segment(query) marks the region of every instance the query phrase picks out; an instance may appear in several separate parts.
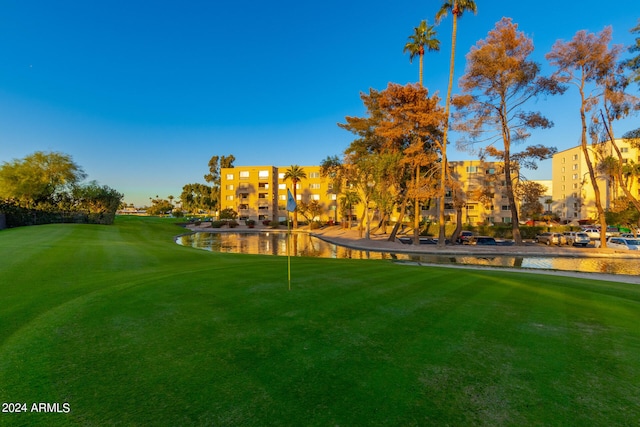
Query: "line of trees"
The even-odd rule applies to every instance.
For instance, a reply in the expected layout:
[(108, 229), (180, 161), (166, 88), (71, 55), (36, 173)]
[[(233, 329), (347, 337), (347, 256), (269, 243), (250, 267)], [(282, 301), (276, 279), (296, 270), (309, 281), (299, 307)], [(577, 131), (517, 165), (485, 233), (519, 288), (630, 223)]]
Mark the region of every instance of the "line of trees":
[(81, 183), (87, 176), (80, 166), (75, 163), (69, 155), (57, 152), (44, 152), (38, 151), (21, 159), (5, 162), (0, 167), (0, 212), (6, 216), (6, 225), (10, 227), (24, 225), (30, 225), (57, 222), (81, 222), (107, 224), (112, 224), (117, 210), (124, 196), (115, 190), (94, 181), (85, 184)]
[[(602, 230), (602, 246), (605, 246), (606, 219), (595, 178), (597, 165), (590, 153), (589, 137), (593, 143), (609, 141), (616, 146), (613, 130), (616, 121), (640, 110), (639, 98), (629, 93), (631, 82), (640, 83), (640, 38), (629, 50), (635, 57), (621, 61), (622, 46), (611, 46), (611, 27), (597, 34), (580, 31), (568, 42), (558, 40), (546, 57), (554, 71), (550, 76), (541, 75), (541, 65), (530, 59), (534, 49), (533, 43), (510, 18), (504, 18), (466, 54), (466, 71), (459, 81), (460, 93), (452, 97), (456, 38), (458, 19), (466, 12), (477, 13), (475, 1), (444, 1), (434, 20), (438, 23), (449, 14), (453, 16), (452, 46), (447, 95), (443, 107), (440, 98), (422, 86), (424, 52), (440, 50), (435, 30), (425, 19), (414, 30), (404, 48), (411, 61), (418, 55), (420, 62), (418, 83), (403, 86), (391, 83), (382, 91), (372, 90), (361, 95), (366, 111), (365, 117), (349, 117), (337, 125), (357, 136), (344, 152), (343, 162), (337, 156), (329, 157), (322, 163), (323, 174), (332, 179), (334, 190), (342, 195), (339, 199), (343, 204), (355, 194), (365, 208), (360, 228), (368, 238), (371, 207), (377, 209), (385, 219), (396, 205), (400, 208), (399, 223), (407, 212), (414, 217), (414, 239), (418, 239), (420, 206), (437, 199), (440, 247), (445, 244), (445, 194), (450, 191), (458, 216), (458, 227), (450, 238), (454, 241), (462, 227), (460, 214), (470, 194), (463, 194), (459, 183), (451, 174), (447, 158), (450, 128), (459, 134), (458, 147), (475, 154), (482, 160), (491, 159), (502, 163), (514, 240), (521, 244), (518, 205), (524, 195), (540, 189), (525, 188), (520, 170), (524, 168), (535, 169), (539, 161), (550, 158), (558, 150), (553, 146), (531, 145), (516, 150), (517, 145), (525, 143), (534, 129), (549, 129), (554, 123), (541, 113), (529, 108), (540, 98), (552, 95), (563, 95), (573, 86), (577, 88), (580, 98), (581, 142), (596, 196)], [(625, 190), (625, 198), (640, 211), (640, 205), (629, 191)], [(624, 136), (638, 146), (639, 130)], [(623, 182), (622, 166), (612, 169), (619, 182)], [(527, 211), (539, 210), (540, 206), (527, 199)], [(618, 165), (624, 164), (620, 150), (616, 148)], [(630, 31), (640, 34), (640, 24)], [(389, 239), (396, 238), (393, 230)]]
[(204, 179), (207, 184), (199, 183), (192, 183), (184, 185), (180, 196), (181, 206), (182, 210), (193, 213), (204, 212), (215, 212), (220, 210), (220, 201), (221, 169), (226, 168), (232, 168), (235, 160), (235, 155), (221, 156), (213, 155), (208, 162), (208, 173), (204, 175)]

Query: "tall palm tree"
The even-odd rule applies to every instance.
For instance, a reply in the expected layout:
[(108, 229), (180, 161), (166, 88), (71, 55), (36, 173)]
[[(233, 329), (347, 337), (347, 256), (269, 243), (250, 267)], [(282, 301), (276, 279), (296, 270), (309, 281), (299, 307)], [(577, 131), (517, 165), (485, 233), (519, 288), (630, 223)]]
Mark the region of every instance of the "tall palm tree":
[(436, 13), (436, 23), (438, 23), (451, 12), (453, 20), (452, 39), (449, 76), (447, 95), (445, 102), (445, 122), (443, 134), (442, 148), (441, 173), (441, 183), (439, 199), (439, 233), (438, 246), (445, 246), (445, 224), (444, 207), (446, 188), (446, 180), (448, 173), (448, 163), (446, 153), (447, 139), (449, 124), (451, 96), (454, 74), (455, 54), (457, 27), (457, 19), (462, 16), (466, 10), (477, 14), (477, 7), (474, 0), (444, 0), (440, 10)]
[(404, 45), (403, 53), (409, 53), (410, 62), (412, 62), (416, 55), (419, 56), (419, 84), (423, 86), (423, 58), (425, 51), (425, 47), (430, 51), (439, 51), (440, 45), (440, 41), (435, 38), (436, 32), (433, 26), (428, 25), (427, 20), (422, 20), (419, 25), (420, 26), (414, 28), (414, 33), (408, 37), (409, 41)]
[[(297, 204), (297, 184), (303, 179), (307, 178), (306, 172), (300, 166), (296, 165), (292, 165), (289, 169), (287, 169), (284, 175), (284, 179), (292, 181), (293, 191), (293, 196)], [(298, 227), (298, 221), (297, 217), (298, 209), (294, 210), (294, 218), (293, 227), (296, 228)]]

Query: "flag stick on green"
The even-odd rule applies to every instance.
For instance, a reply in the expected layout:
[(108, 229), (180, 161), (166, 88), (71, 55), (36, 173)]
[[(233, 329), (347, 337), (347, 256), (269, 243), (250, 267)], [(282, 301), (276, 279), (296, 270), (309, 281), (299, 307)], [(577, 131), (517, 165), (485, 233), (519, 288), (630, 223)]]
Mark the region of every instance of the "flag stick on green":
[(291, 212), (295, 211), (297, 204), (295, 199), (291, 193), (292, 192), (287, 188), (287, 203), (286, 208), (287, 212), (287, 222), (288, 226), (287, 241), (287, 247), (288, 269), (288, 282), (289, 290), (291, 290), (291, 275), (290, 252), (291, 228), (291, 224), (289, 216)]

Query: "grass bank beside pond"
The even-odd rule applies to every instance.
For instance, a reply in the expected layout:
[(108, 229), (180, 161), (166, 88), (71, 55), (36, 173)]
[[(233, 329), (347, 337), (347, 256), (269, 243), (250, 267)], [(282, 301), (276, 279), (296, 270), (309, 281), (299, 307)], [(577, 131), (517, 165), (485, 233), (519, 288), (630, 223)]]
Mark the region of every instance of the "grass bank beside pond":
[[(292, 291), (287, 291), (287, 258), (213, 253), (175, 245), (173, 236), (183, 231), (166, 219), (118, 217), (114, 226), (60, 224), (18, 228), (0, 231), (0, 402), (26, 403), (27, 413), (0, 412), (0, 425), (278, 425), (307, 426), (350, 425), (636, 425), (640, 417), (640, 288), (636, 285), (497, 271), (475, 271), (395, 265), (389, 261), (292, 258)], [(60, 403), (60, 413), (31, 413), (33, 402)]]

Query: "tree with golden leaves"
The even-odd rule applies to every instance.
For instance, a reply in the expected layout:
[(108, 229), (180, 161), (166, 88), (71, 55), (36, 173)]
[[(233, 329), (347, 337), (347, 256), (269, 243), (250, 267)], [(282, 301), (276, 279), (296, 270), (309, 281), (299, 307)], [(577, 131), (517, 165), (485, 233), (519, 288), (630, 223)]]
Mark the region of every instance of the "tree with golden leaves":
[(601, 92), (596, 83), (606, 78), (613, 68), (617, 55), (617, 49), (610, 50), (608, 46), (611, 40), (612, 31), (611, 27), (607, 27), (598, 34), (589, 33), (584, 30), (578, 31), (571, 41), (566, 42), (559, 40), (553, 45), (552, 50), (545, 56), (551, 65), (557, 68), (553, 76), (565, 83), (574, 85), (578, 89), (580, 97), (579, 113), (581, 124), (581, 148), (589, 173), (590, 179), (595, 195), (595, 203), (598, 213), (601, 230), (600, 242), (602, 247), (606, 247), (606, 233), (607, 224), (594, 164), (588, 143), (588, 131), (587, 114), (593, 111), (598, 105)]
[(402, 163), (408, 167), (409, 183), (404, 197), (403, 206), (409, 198), (413, 199), (414, 209), (414, 239), (419, 242), (419, 232), (420, 200), (426, 200), (434, 194), (430, 187), (439, 165), (437, 160), (443, 149), (442, 128), (445, 118), (442, 109), (439, 105), (440, 99), (435, 95), (430, 97), (427, 89), (419, 85), (410, 85), (402, 86), (395, 84), (389, 84), (386, 90), (382, 92), (379, 102), (380, 107), (384, 114), (376, 130), (377, 134), (384, 138), (383, 147), (389, 151), (399, 151), (403, 153), (403, 159)]
[(521, 244), (518, 209), (514, 190), (519, 178), (518, 170), (522, 167), (537, 168), (535, 161), (549, 159), (557, 150), (553, 147), (546, 147), (541, 145), (529, 146), (517, 153), (513, 151), (514, 145), (526, 141), (532, 129), (550, 128), (554, 124), (539, 112), (526, 110), (527, 102), (541, 95), (560, 93), (564, 90), (556, 80), (540, 76), (540, 65), (528, 59), (533, 50), (533, 43), (512, 23), (510, 18), (503, 18), (489, 34), (487, 38), (478, 42), (467, 55), (467, 68), (459, 83), (463, 92), (452, 100), (458, 111), (456, 115), (456, 128), (466, 137), (458, 144), (468, 149), (479, 152), (481, 158), (490, 157), (503, 161), (508, 201), (510, 207), (513, 236), (516, 244)]
[[(388, 154), (401, 154), (401, 156), (388, 158), (399, 158), (395, 173), (396, 182), (392, 187), (398, 194), (398, 199), (404, 207), (409, 196), (407, 189), (412, 176), (418, 175), (418, 179), (428, 172), (425, 167), (426, 163), (418, 153), (439, 153), (442, 147), (442, 129), (444, 115), (439, 105), (440, 99), (436, 96), (430, 97), (427, 89), (419, 85), (411, 84), (405, 86), (390, 83), (386, 89), (380, 92), (373, 90), (367, 95), (361, 95), (368, 112), (368, 117), (346, 117), (347, 123), (339, 126), (359, 136), (346, 150), (347, 156), (351, 158), (351, 163), (356, 164), (359, 157)], [(386, 186), (386, 191), (391, 190), (390, 186)], [(394, 231), (389, 239), (394, 239)], [(409, 174), (404, 172), (410, 170)]]

